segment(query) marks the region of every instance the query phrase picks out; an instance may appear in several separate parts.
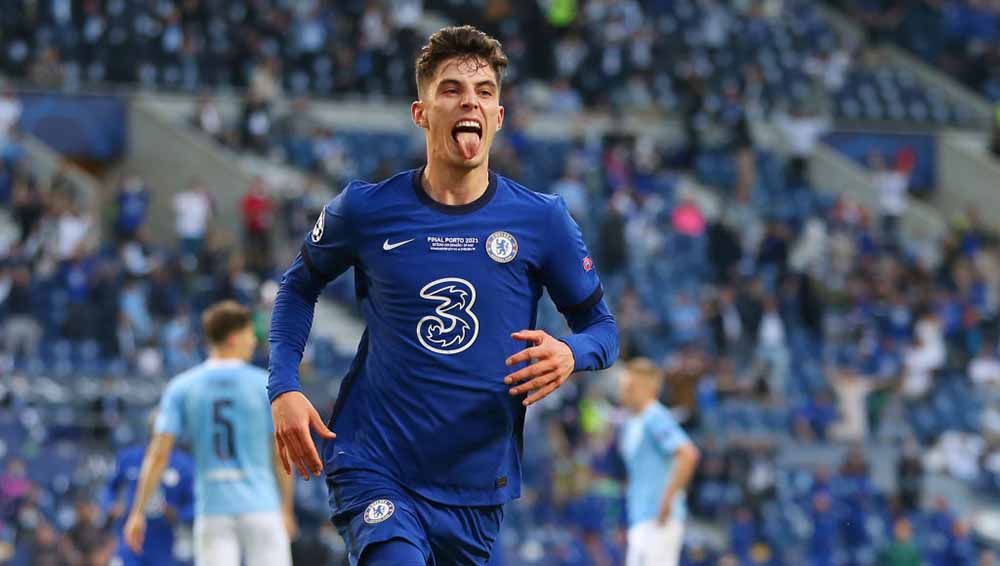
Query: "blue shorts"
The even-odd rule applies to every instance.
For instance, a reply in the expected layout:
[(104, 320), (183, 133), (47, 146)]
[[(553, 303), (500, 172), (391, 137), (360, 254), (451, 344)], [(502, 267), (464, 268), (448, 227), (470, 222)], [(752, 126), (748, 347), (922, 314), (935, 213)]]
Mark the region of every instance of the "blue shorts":
[(489, 565), (491, 550), (498, 537), (503, 515), (503, 506), (449, 506), (431, 501), (407, 489), (392, 479), (367, 470), (343, 469), (328, 475), (327, 480), (330, 496), (329, 502), (332, 510), (332, 521), (348, 546), (350, 566), (358, 566), (366, 548), (371, 545), (395, 539), (404, 539), (421, 550), (429, 566), (472, 565)]

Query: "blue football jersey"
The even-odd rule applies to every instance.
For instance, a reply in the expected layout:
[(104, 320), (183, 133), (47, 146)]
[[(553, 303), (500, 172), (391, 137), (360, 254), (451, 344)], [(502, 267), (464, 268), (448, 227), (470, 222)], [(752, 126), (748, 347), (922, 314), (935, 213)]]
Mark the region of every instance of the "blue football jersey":
[(163, 394), (155, 427), (156, 433), (166, 433), (191, 441), (195, 465), (195, 510), (198, 515), (233, 515), (253, 512), (280, 511), (280, 499), (273, 463), (274, 440), (272, 420), (266, 390), (267, 374), (264, 370), (239, 361), (216, 361), (210, 360), (179, 375), (172, 380)]
[[(168, 464), (161, 477), (160, 485), (146, 506), (145, 512), (147, 523), (142, 556), (145, 564), (173, 565), (179, 563), (175, 553), (175, 527), (164, 516), (164, 506), (168, 505), (174, 509), (180, 522), (189, 522), (193, 521), (193, 464), (189, 455), (176, 449), (171, 454)], [(125, 510), (132, 508), (145, 451), (144, 445), (124, 449), (117, 455), (115, 470), (106, 487), (104, 499), (105, 512), (117, 501), (123, 502)], [(136, 557), (124, 542), (123, 531), (125, 515), (123, 515), (113, 529), (118, 535), (117, 556), (125, 563), (131, 563)]]
[[(328, 473), (347, 468), (364, 468), (389, 475), (430, 500), (457, 505), (494, 505), (519, 496), (524, 396), (512, 397), (502, 379), (517, 368), (507, 368), (504, 360), (527, 346), (511, 337), (512, 332), (535, 327), (538, 302), (545, 290), (570, 320), (574, 313), (596, 312), (614, 328), (598, 276), (578, 228), (560, 197), (535, 192), (491, 172), (487, 191), (474, 202), (451, 207), (432, 200), (421, 187), (422, 169), (404, 172), (378, 184), (353, 182), (325, 208), (284, 280), (282, 288), (294, 288), (307, 279), (324, 284), (354, 266), (357, 290), (367, 327), (351, 370), (342, 384), (330, 423), (338, 438), (324, 445)], [(271, 398), (294, 387), (281, 381), (296, 372), (298, 359), (274, 348), (305, 338), (284, 336), (281, 318), (294, 309), (279, 292), (272, 329)], [(605, 368), (617, 354), (617, 340), (609, 337), (607, 347), (582, 343), (592, 337), (578, 334), (565, 339), (575, 353), (577, 370)]]

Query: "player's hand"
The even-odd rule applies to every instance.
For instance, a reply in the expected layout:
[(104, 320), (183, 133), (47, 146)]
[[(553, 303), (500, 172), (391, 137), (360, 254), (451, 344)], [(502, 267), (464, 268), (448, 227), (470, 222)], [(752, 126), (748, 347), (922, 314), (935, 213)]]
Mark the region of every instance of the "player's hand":
[(127, 546), (136, 554), (142, 554), (142, 550), (146, 526), (146, 517), (140, 513), (130, 513), (124, 528), (124, 536)]
[(314, 429), (322, 438), (333, 439), (337, 436), (327, 428), (315, 408), (301, 392), (292, 391), (281, 395), (272, 402), (271, 408), (280, 459), (285, 472), (291, 475), (295, 466), (304, 480), (308, 481), (311, 473), (317, 477), (323, 472), (323, 465), (309, 431)]
[(509, 384), (522, 383), (510, 389), (511, 396), (533, 391), (523, 402), (523, 406), (529, 406), (544, 398), (561, 386), (572, 373), (575, 367), (575, 361), (572, 351), (567, 344), (554, 338), (546, 332), (539, 330), (523, 330), (512, 334), (513, 339), (531, 342), (531, 346), (505, 360), (508, 366), (533, 360), (528, 366), (505, 377), (504, 383)]
[(673, 497), (669, 496), (665, 496), (660, 505), (657, 516), (657, 521), (660, 526), (665, 525), (671, 517), (672, 511), (672, 501)]
[(290, 541), (296, 538), (298, 531), (297, 521), (293, 512), (283, 512), (283, 517), (284, 527)]

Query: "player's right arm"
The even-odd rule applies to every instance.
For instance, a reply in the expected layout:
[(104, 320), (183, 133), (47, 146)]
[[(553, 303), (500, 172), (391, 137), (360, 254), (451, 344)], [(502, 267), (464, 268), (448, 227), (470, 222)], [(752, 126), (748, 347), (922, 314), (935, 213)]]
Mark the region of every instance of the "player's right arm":
[(286, 531), (290, 540), (295, 538), (297, 531), (297, 523), (294, 513), (294, 476), (290, 473), (284, 472), (282, 462), (278, 455), (280, 449), (275, 437), (273, 459), (274, 472), (281, 497), (282, 513)]
[(673, 501), (678, 493), (685, 490), (692, 479), (700, 457), (700, 452), (680, 426), (668, 413), (663, 415), (648, 422), (647, 426), (657, 448), (665, 454), (673, 455), (674, 462), (667, 485), (661, 498), (657, 520), (662, 524), (666, 523), (672, 513)]
[(348, 203), (352, 190), (350, 185), (325, 207), (312, 231), (306, 237), (300, 252), (284, 275), (274, 304), (269, 339), (270, 347), (268, 393), (271, 404), (279, 458), (286, 473), (291, 474), (294, 467), (306, 481), (311, 473), (317, 476), (322, 472), (323, 466), (310, 433), (310, 429), (327, 439), (334, 438), (311, 403), (301, 392), (298, 374), (303, 352), (311, 329), (316, 301), (326, 284), (347, 270), (355, 261), (355, 240)]
[(155, 434), (146, 452), (141, 469), (137, 490), (125, 527), (125, 540), (129, 547), (137, 554), (141, 554), (144, 540), (145, 528), (145, 508), (147, 503), (159, 486), (163, 472), (169, 460), (175, 437), (170, 434)]

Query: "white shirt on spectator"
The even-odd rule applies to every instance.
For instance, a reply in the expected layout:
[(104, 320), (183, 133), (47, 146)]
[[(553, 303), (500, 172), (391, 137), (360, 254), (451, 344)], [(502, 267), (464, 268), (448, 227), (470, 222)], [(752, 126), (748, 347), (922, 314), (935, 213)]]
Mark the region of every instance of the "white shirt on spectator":
[(784, 138), (790, 153), (794, 156), (801, 157), (808, 157), (812, 155), (821, 137), (830, 128), (830, 122), (825, 116), (783, 116), (777, 118), (776, 125)]
[(197, 191), (184, 191), (176, 195), (174, 201), (174, 207), (177, 215), (176, 224), (177, 235), (182, 238), (203, 238), (207, 228), (207, 223), (211, 209), (211, 204), (208, 198), (204, 193)]
[(91, 229), (91, 223), (90, 218), (83, 214), (77, 215), (67, 213), (60, 216), (57, 226), (57, 254), (60, 260), (68, 259), (74, 256)]
[(879, 193), (881, 210), (884, 215), (899, 216), (903, 214), (907, 205), (907, 194), (908, 178), (904, 173), (890, 169), (885, 169), (874, 173), (873, 181)]
[(988, 354), (978, 356), (971, 361), (968, 368), (969, 375), (973, 382), (978, 386), (1000, 386), (1000, 361), (993, 355)]

